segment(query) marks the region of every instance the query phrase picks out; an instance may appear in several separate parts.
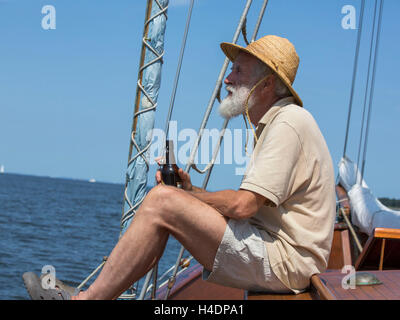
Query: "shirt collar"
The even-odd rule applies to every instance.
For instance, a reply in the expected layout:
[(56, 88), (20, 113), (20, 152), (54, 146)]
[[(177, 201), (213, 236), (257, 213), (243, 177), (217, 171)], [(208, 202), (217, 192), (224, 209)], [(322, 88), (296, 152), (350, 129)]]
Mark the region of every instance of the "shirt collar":
[(260, 120), (259, 123), (266, 124), (267, 124), (269, 120), (276, 112), (279, 108), (290, 104), (293, 104), (295, 101), (294, 97), (290, 96), (290, 97), (283, 98), (277, 101), (264, 115)]
[(257, 137), (259, 137), (264, 128), (274, 117), (281, 108), (282, 107), (295, 103), (295, 100), (293, 96), (289, 96), (291, 97), (286, 97), (281, 99), (274, 103), (272, 107), (268, 110), (260, 120), (256, 129), (256, 133)]

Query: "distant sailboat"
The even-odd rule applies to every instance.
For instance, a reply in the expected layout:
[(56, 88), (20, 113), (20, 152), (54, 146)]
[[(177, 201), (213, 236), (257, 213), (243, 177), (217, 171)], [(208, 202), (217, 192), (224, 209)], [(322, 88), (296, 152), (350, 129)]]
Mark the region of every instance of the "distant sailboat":
[(89, 182), (91, 183), (95, 183), (97, 181), (94, 179), (90, 179)]
[(1, 165), (0, 168), (0, 173), (4, 173), (4, 165)]

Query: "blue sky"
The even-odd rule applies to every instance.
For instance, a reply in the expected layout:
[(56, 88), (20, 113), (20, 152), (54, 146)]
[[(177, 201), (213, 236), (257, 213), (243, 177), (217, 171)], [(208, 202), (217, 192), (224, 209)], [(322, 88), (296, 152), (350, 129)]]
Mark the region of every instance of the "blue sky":
[[(124, 181), (127, 158), (146, 0), (108, 0), (0, 0), (0, 162), (8, 172), (56, 177), (64, 177), (120, 183)], [(342, 155), (352, 74), (357, 31), (342, 29), (342, 6), (353, 5), (359, 11), (361, 1), (270, 0), (258, 35), (274, 34), (286, 37), (295, 45), (301, 60), (298, 74), (294, 86), (302, 98), (306, 107), (315, 117), (325, 137), (336, 168)], [(224, 58), (219, 46), (220, 42), (231, 40), (245, 2), (237, 0), (196, 0), (172, 120), (178, 121), (178, 129), (189, 128), (198, 129)], [(398, 57), (400, 44), (398, 40), (400, 4), (399, 0), (386, 0), (385, 5), (365, 177), (376, 196), (400, 197), (398, 161), (400, 154), (398, 146), (400, 110), (399, 78), (400, 64)], [(156, 128), (163, 128), (172, 89), (185, 24), (189, 1), (171, 0), (168, 14), (162, 82), (158, 103)], [(355, 160), (357, 152), (372, 22), (372, 1), (367, 1), (365, 31), (362, 40), (360, 62), (350, 134), (348, 155)], [(209, 185), (212, 190), (238, 187), (242, 177), (235, 175), (235, 165), (217, 165)], [(53, 5), (56, 9), (56, 30), (42, 30), (41, 23), (43, 16), (41, 10), (44, 5)], [(251, 34), (262, 1), (254, 0), (248, 20), (248, 33)], [(223, 120), (213, 111), (208, 127), (220, 129)], [(239, 118), (231, 121), (229, 128), (244, 128), (243, 120)], [(191, 171), (194, 183), (201, 184), (202, 177)], [(150, 172), (150, 184), (157, 166), (152, 165)]]

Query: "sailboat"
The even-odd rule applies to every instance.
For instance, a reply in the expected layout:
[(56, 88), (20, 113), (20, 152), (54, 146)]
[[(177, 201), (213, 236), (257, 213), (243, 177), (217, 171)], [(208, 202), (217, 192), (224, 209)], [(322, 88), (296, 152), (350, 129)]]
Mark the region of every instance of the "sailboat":
[[(310, 280), (310, 286), (306, 292), (299, 294), (258, 294), (239, 289), (226, 287), (210, 283), (202, 280), (202, 266), (197, 263), (190, 265), (191, 257), (183, 259), (184, 247), (179, 253), (176, 264), (169, 269), (170, 276), (166, 278), (165, 274), (157, 280), (157, 270), (153, 270), (147, 274), (139, 299), (181, 299), (234, 300), (239, 299), (260, 300), (319, 300), (364, 299), (400, 299), (400, 256), (399, 252), (400, 226), (400, 213), (386, 208), (375, 199), (374, 203), (378, 206), (383, 218), (375, 223), (368, 223), (368, 229), (357, 228), (353, 224), (360, 215), (360, 210), (355, 206), (351, 189), (360, 185), (365, 187), (365, 183), (362, 179), (360, 184), (358, 178), (359, 174), (357, 166), (352, 166), (352, 162), (347, 158), (345, 151), (340, 166), (340, 172), (336, 189), (337, 195), (337, 218), (327, 272), (320, 274), (313, 275)], [(204, 128), (215, 100), (219, 97), (219, 92), (228, 62), (225, 61), (199, 131)], [(235, 44), (241, 31), (246, 42), (245, 23), (251, 1), (247, 1), (233, 40)], [(360, 24), (351, 97), (351, 102), (354, 94), (354, 87), (363, 19), (360, 19)], [(254, 41), (268, 1), (264, 1), (251, 41)], [(210, 176), (210, 169), (213, 165), (214, 157), (204, 170), (195, 170), (202, 173), (207, 173), (202, 188), (207, 186)], [(376, 45), (378, 49), (383, 6), (383, 0), (380, 3), (379, 17)], [(193, 167), (193, 157), (201, 137), (200, 133), (185, 171)], [(345, 178), (354, 174), (356, 179), (352, 182)], [(375, 74), (377, 51), (376, 50), (373, 69)], [(360, 203), (365, 206), (368, 200), (362, 199)], [(370, 106), (372, 102), (373, 89), (371, 89)], [(362, 12), (364, 11), (365, 1), (362, 1)], [(372, 215), (376, 215), (376, 211), (372, 211)], [(189, 10), (189, 16), (192, 9), (192, 5)], [(373, 84), (375, 78), (373, 74), (372, 79)], [(375, 13), (378, 2), (376, 0)], [(222, 128), (226, 128), (226, 121)], [(348, 132), (346, 132), (346, 145)], [(218, 148), (223, 137), (219, 141)], [(165, 279), (160, 285), (161, 279)], [(348, 169), (352, 167), (353, 172)]]
[[(123, 299), (234, 300), (324, 300), (347, 299), (378, 299), (383, 298), (400, 299), (400, 258), (399, 251), (400, 227), (396, 219), (398, 214), (378, 205), (383, 211), (390, 212), (395, 223), (385, 220), (385, 224), (377, 223), (370, 229), (363, 229), (353, 225), (359, 212), (353, 203), (352, 188), (360, 182), (365, 189), (366, 183), (359, 180), (358, 167), (355, 166), (352, 173), (348, 170), (342, 170), (336, 187), (337, 197), (337, 218), (327, 272), (313, 275), (308, 290), (300, 294), (278, 294), (270, 293), (260, 294), (214, 284), (202, 280), (202, 266), (195, 261), (192, 256), (185, 256), (185, 247), (181, 248), (174, 264), (163, 274), (159, 277), (157, 266), (148, 273), (142, 281), (141, 291), (136, 283), (119, 298)], [(147, 133), (153, 129), (164, 51), (164, 36), (167, 17), (168, 0), (147, 0), (142, 48), (139, 67), (135, 107), (130, 142), (125, 188), (123, 196), (124, 205), (121, 220), (121, 235), (123, 234), (147, 193), (147, 173), (149, 169), (149, 150), (151, 143), (151, 136)], [(205, 175), (202, 188), (206, 189), (223, 137), (224, 130), (228, 124), (228, 120), (223, 123), (220, 136), (209, 164), (202, 170), (196, 167), (194, 160), (206, 124), (216, 100), (220, 100), (220, 91), (223, 79), (230, 61), (225, 59), (199, 129), (199, 133), (184, 171), (189, 172), (192, 168)], [(247, 44), (255, 40), (269, 0), (263, 1), (251, 39), (247, 40), (246, 21), (252, 0), (246, 0), (237, 28), (233, 36), (232, 43), (236, 43), (241, 34)], [(191, 0), (171, 101), (166, 122), (167, 133), (174, 102), (194, 0)], [(80, 290), (91, 277), (97, 273), (105, 263), (106, 257), (91, 275), (78, 286)], [(342, 164), (346, 168), (351, 168), (351, 163), (344, 155)], [(350, 182), (346, 177), (346, 173), (357, 177)], [(381, 13), (383, 0), (381, 0)]]
[(4, 173), (5, 171), (4, 165), (1, 165), (0, 168), (0, 173)]

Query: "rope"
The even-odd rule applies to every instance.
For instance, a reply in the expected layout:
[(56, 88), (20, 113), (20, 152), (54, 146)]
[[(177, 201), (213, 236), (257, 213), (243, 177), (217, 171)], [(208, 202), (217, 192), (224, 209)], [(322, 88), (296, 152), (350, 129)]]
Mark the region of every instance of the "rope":
[(344, 208), (340, 208), (340, 211), (351, 233), (354, 239), (358, 249), (360, 253), (362, 252), (363, 248), (359, 239), (354, 229), (352, 224), (343, 209)]
[[(360, 162), (359, 164), (360, 159), (361, 149), (363, 137), (364, 128), (365, 120), (365, 116), (367, 104), (367, 98), (369, 85), (370, 77), (371, 62), (372, 58), (374, 37), (376, 23), (377, 1), (378, 0), (375, 0), (374, 16), (373, 23), (371, 39), (370, 48), (368, 67), (367, 76), (367, 82), (365, 90), (363, 111), (361, 124), (360, 138), (358, 151), (357, 160), (357, 168), (359, 168)], [(359, 183), (361, 184), (361, 180)]]
[(167, 138), (169, 129), (169, 125), (174, 105), (176, 94), (178, 84), (181, 70), (182, 63), (186, 46), (186, 43), (189, 29), (191, 20), (192, 12), (194, 4), (194, 0), (191, 0), (187, 18), (184, 34), (181, 49), (179, 58), (178, 65), (174, 82), (173, 89), (170, 102), (168, 113), (166, 120), (165, 129), (165, 136), (167, 140)]
[(339, 203), (337, 204), (347, 201), (349, 201), (349, 198), (344, 198), (335, 202)]
[(362, 33), (363, 21), (364, 14), (365, 8), (365, 0), (362, 0), (360, 18), (359, 23), (356, 49), (354, 61), (353, 77), (352, 81), (350, 97), (348, 113), (346, 129), (345, 140), (344, 146), (343, 157), (346, 155), (347, 146), (349, 133), (350, 122), (353, 103), (354, 94), (357, 71), (359, 55), (361, 38)]
[(246, 17), (243, 24), (241, 31), (242, 31), (243, 38), (247, 46), (248, 44), (249, 46), (249, 42), (247, 38), (247, 17)]
[(369, 133), (370, 119), (372, 109), (372, 105), (374, 94), (375, 85), (376, 71), (378, 57), (380, 38), (382, 22), (383, 8), (384, 4), (384, 0), (381, 0), (380, 5), (378, 25), (375, 48), (375, 54), (373, 68), (371, 88), (369, 102), (368, 114), (367, 121), (366, 134), (364, 144), (364, 149), (362, 166), (361, 173), (361, 182), (363, 179), (365, 166), (367, 149)]
[[(180, 274), (189, 267), (190, 263), (191, 260), (194, 259), (192, 256), (186, 259), (185, 258), (186, 265), (182, 265), (182, 263), (180, 263), (181, 268), (178, 272), (177, 274), (179, 275)], [(174, 266), (172, 266), (160, 276), (157, 281), (160, 282), (174, 269)], [(143, 299), (145, 298), (149, 291), (153, 290), (153, 285), (151, 282), (147, 288), (147, 289), (143, 297)], [(168, 284), (170, 280), (171, 279), (168, 279), (160, 284), (160, 288), (161, 287)]]
[(102, 263), (97, 267), (95, 269), (83, 282), (79, 285), (78, 285), (77, 289), (79, 289), (80, 290), (94, 275), (103, 267), (107, 260), (107, 259), (106, 255), (103, 259)]
[(252, 34), (251, 42), (254, 42), (257, 36), (258, 31), (261, 23), (263, 19), (264, 14), (268, 3), (268, 0), (264, 0), (263, 4), (260, 11), (259, 16), (254, 29), (253, 36)]

